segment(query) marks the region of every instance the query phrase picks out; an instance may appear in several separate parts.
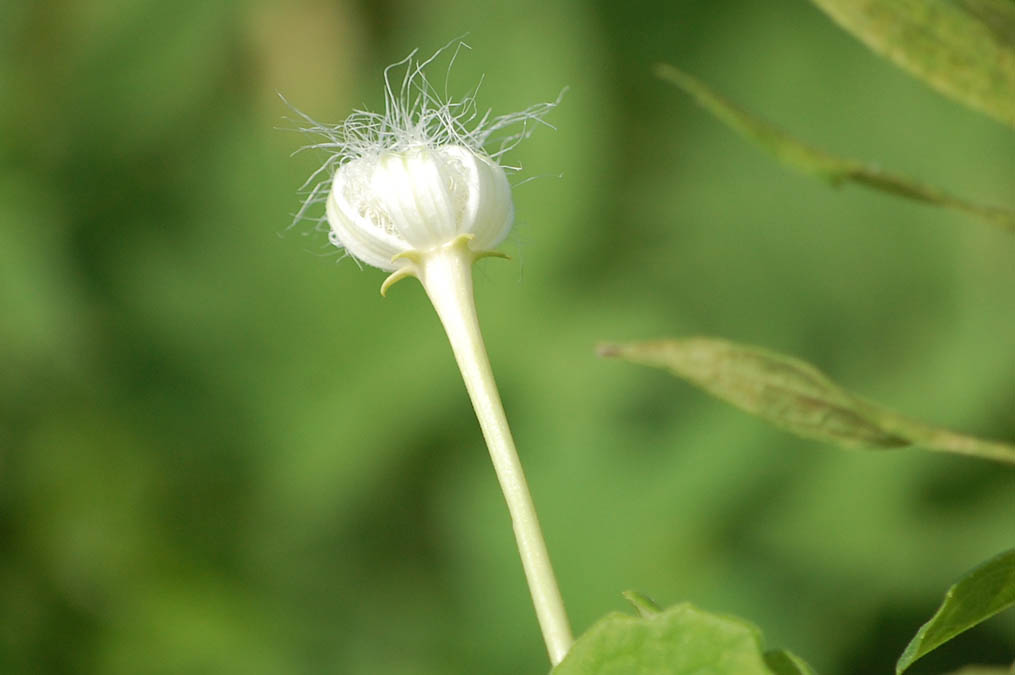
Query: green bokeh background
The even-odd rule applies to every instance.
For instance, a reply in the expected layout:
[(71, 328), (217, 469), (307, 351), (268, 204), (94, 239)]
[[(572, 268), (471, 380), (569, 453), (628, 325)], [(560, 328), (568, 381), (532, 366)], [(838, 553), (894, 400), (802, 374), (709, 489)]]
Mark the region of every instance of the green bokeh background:
[[(8, 1), (0, 5), (0, 673), (491, 675), (543, 674), (548, 667), (501, 496), (446, 342), (418, 284), (403, 281), (383, 301), (376, 292), (384, 276), (329, 253), (322, 239), (286, 229), (298, 203), (297, 188), (322, 157), (289, 154), (306, 141), (290, 131), (277, 91), (317, 119), (339, 122), (354, 106), (379, 106), (381, 69), (418, 46), (429, 52), (464, 32), (473, 49), (458, 59), (452, 79), (463, 91), (485, 74), (480, 104), (504, 114), (569, 90), (551, 120), (510, 157), (535, 179), (515, 189), (517, 225), (507, 247), (515, 260), (480, 262), (476, 290), (484, 331), (573, 623), (579, 633), (637, 588), (665, 605), (684, 600), (757, 622), (771, 643), (791, 648), (827, 675), (886, 672), (955, 576), (1015, 542), (1015, 472), (984, 462), (910, 451), (848, 452), (798, 440), (714, 402), (662, 373), (596, 358), (596, 341), (710, 333), (808, 358), (851, 388), (916, 417), (987, 437), (1015, 439), (1015, 238), (959, 215), (854, 188), (837, 190), (780, 168), (650, 74), (654, 61), (671, 61), (817, 145), (899, 170), (974, 198), (1015, 208), (1015, 133), (934, 93), (868, 52), (807, 2), (417, 1)], [(1002, 663), (1015, 657), (1015, 625), (1009, 613), (967, 634), (912, 669), (928, 675), (971, 661)]]

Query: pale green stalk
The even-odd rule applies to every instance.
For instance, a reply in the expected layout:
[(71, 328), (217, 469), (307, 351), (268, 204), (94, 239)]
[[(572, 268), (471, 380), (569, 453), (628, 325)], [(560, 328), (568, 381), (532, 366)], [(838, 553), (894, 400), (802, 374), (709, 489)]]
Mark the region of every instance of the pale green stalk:
[(420, 279), (445, 329), (479, 421), (501, 487), (508, 506), (523, 566), (539, 622), (551, 661), (555, 665), (564, 658), (573, 641), (569, 624), (522, 468), (501, 402), (479, 327), (474, 301), (471, 266), (478, 254), (468, 249), (468, 237), (461, 237), (449, 245), (421, 254), (405, 254), (412, 262), (412, 273)]

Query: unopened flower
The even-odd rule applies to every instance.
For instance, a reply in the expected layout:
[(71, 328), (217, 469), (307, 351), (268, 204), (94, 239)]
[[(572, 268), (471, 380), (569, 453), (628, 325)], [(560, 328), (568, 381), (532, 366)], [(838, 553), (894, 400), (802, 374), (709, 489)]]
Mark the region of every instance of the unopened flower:
[(386, 152), (349, 161), (336, 171), (327, 201), (327, 218), (331, 228), (331, 240), (361, 261), (378, 268), (394, 271), (400, 264), (394, 257), (412, 251), (423, 252), (445, 245), (461, 235), (473, 235), (472, 245), (480, 250), (492, 249), (505, 238), (514, 220), (510, 187), (503, 168), (487, 156), (462, 145), (443, 145), (432, 147), (424, 146), (399, 152)]
[[(385, 109), (384, 114), (358, 110), (337, 126), (323, 125), (303, 116), (310, 125), (304, 130), (323, 136), (324, 141), (307, 147), (329, 151), (326, 163), (307, 181), (308, 195), (296, 219), (305, 219), (309, 209), (324, 201), (329, 241), (363, 263), (392, 272), (409, 267), (414, 256), (450, 244), (465, 235), (473, 252), (493, 250), (509, 234), (514, 214), (507, 172), (516, 169), (500, 164), (504, 155), (532, 132), (532, 122), (539, 122), (557, 103), (541, 103), (519, 112), (495, 117), (488, 111), (480, 114), (475, 98), (479, 86), (458, 101), (441, 97), (423, 73), (448, 47), (419, 62), (415, 52), (385, 70)], [(404, 70), (399, 81), (393, 85), (394, 74)], [(463, 44), (459, 43), (452, 57), (452, 62)]]

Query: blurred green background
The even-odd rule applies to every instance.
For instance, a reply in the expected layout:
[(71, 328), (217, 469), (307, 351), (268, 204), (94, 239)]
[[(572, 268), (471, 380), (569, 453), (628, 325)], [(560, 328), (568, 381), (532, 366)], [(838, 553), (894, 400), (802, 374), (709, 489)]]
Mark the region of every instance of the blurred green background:
[[(427, 53), (466, 31), (473, 50), (459, 57), (452, 79), (463, 90), (486, 74), (479, 104), (505, 114), (570, 89), (550, 122), (508, 157), (534, 179), (515, 189), (518, 223), (507, 248), (515, 260), (480, 263), (476, 291), (488, 345), (576, 632), (623, 604), (620, 591), (638, 588), (665, 605), (684, 600), (750, 619), (827, 675), (885, 673), (957, 575), (1015, 542), (1015, 472), (980, 461), (910, 451), (848, 452), (793, 438), (713, 401), (662, 373), (596, 358), (595, 341), (710, 333), (810, 359), (847, 386), (913, 416), (987, 437), (1015, 439), (1015, 238), (965, 217), (855, 188), (837, 191), (781, 168), (650, 74), (654, 61), (672, 61), (814, 144), (891, 168), (983, 201), (1015, 207), (1015, 133), (934, 93), (867, 51), (806, 2), (417, 1), (297, 2), (7, 0), (0, 7), (0, 673), (433, 674), (542, 674), (548, 667), (500, 493), (446, 341), (417, 283), (404, 282), (380, 299), (381, 274), (329, 253), (323, 238), (288, 229), (300, 184), (323, 158), (289, 154), (307, 140), (290, 131), (277, 91), (314, 118), (337, 123), (355, 106), (381, 106), (381, 69), (418, 46)], [(1015, 655), (1015, 621), (1000, 615), (914, 667), (914, 675), (939, 672), (970, 661), (1002, 663)]]

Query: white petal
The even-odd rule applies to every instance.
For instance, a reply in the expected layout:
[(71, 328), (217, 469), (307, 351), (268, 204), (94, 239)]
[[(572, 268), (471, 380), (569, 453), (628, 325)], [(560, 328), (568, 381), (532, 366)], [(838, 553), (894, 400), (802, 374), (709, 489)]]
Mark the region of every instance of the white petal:
[(479, 250), (488, 250), (493, 248), (505, 238), (513, 222), (513, 205), (509, 184), (502, 168), (489, 158), (461, 146), (449, 145), (441, 148), (442, 153), (455, 158), (465, 170), (464, 179), (468, 188), (456, 234), (473, 233), (476, 237), (473, 246)]
[(428, 148), (401, 154), (389, 153), (381, 156), (372, 179), (375, 199), (384, 205), (391, 217), (394, 229), (416, 250), (424, 250), (438, 246), (452, 237), (455, 228), (446, 187), (441, 172), (442, 158)]
[(474, 249), (490, 250), (504, 239), (513, 221), (513, 208), (509, 184), (502, 168), (486, 156), (459, 145), (446, 145), (435, 148), (420, 148), (402, 153), (385, 153), (348, 162), (336, 171), (327, 203), (327, 213), (334, 241), (363, 262), (382, 269), (393, 270), (392, 256), (412, 250), (427, 251), (448, 244), (461, 234), (475, 234)]
[(336, 172), (326, 206), (328, 219), (334, 238), (352, 255), (366, 264), (386, 270), (394, 270), (397, 266), (390, 262), (393, 256), (412, 249), (411, 245), (391, 230), (390, 217), (376, 201), (370, 191), (364, 172), (370, 172), (369, 159), (361, 159), (346, 164)]

